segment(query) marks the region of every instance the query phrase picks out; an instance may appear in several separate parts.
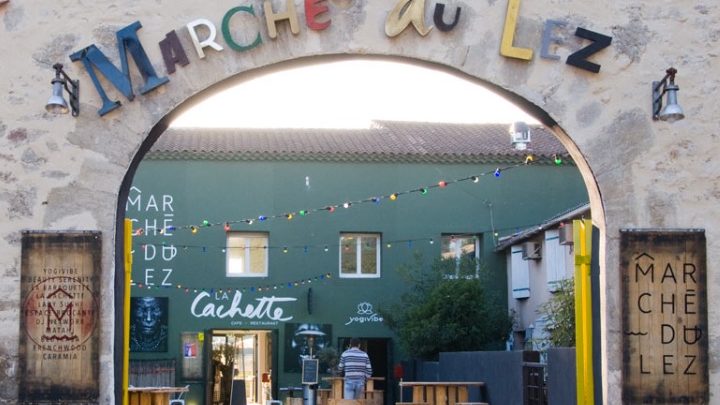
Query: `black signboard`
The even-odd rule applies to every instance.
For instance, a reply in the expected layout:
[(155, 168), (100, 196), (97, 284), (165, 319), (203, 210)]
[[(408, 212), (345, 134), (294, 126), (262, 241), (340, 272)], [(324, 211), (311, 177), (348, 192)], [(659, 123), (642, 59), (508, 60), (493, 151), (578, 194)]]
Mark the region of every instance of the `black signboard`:
[(319, 359), (303, 359), (302, 364), (302, 384), (306, 384), (310, 385), (314, 384), (318, 384), (319, 376)]

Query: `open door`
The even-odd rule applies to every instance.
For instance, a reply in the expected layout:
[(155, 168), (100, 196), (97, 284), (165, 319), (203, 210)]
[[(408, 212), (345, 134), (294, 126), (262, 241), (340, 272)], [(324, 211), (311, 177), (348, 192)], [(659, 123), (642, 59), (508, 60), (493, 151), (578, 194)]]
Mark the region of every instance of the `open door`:
[[(388, 338), (364, 338), (360, 337), (360, 349), (366, 352), (370, 359), (373, 370), (373, 386), (375, 393), (368, 393), (376, 398), (380, 395), (381, 399), (370, 402), (374, 403), (387, 404), (394, 403), (394, 394), (393, 390), (387, 388), (396, 386), (393, 376), (389, 371), (392, 369), (392, 341)], [(338, 339), (338, 347), (343, 351), (349, 348), (350, 338), (342, 337)]]
[(268, 330), (211, 330), (210, 347), (208, 354), (207, 404), (218, 405), (264, 405), (266, 400), (271, 398), (273, 390), (272, 384), (273, 344), (272, 332)]

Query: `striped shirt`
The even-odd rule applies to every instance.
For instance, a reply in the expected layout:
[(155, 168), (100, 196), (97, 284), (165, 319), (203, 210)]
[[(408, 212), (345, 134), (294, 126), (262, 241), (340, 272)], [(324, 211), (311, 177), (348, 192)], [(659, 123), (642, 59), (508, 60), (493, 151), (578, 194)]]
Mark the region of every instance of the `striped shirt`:
[(356, 347), (352, 347), (341, 354), (338, 367), (339, 371), (344, 372), (344, 375), (347, 380), (364, 381), (372, 376), (372, 367), (368, 355), (364, 352)]

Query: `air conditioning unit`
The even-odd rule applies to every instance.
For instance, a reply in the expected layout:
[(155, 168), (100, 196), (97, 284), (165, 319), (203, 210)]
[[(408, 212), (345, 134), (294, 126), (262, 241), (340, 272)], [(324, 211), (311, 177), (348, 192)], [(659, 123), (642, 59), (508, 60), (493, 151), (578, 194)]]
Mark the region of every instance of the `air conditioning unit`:
[(524, 242), (522, 250), (522, 260), (537, 260), (541, 259), (541, 243), (537, 242)]
[(558, 229), (559, 235), (559, 245), (573, 245), (573, 227), (572, 223), (566, 223), (561, 225)]

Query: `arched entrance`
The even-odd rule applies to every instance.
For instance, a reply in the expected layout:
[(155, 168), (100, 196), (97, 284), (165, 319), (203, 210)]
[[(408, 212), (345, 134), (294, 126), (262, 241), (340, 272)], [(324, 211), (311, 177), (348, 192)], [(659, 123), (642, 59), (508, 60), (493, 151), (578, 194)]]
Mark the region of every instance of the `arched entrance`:
[[(700, 230), (709, 235), (698, 255), (706, 274), (714, 274), (720, 251), (717, 237), (720, 219), (708, 214), (716, 209), (719, 187), (712, 165), (716, 160), (718, 103), (708, 102), (718, 82), (716, 62), (717, 35), (707, 28), (716, 25), (717, 16), (712, 5), (658, 7), (650, 1), (615, 2), (590, 10), (585, 2), (572, 0), (554, 8), (555, 2), (494, 1), (459, 5), (418, 0), (403, 0), (392, 3), (340, 0), (294, 2), (273, 0), (242, 5), (226, 1), (198, 3), (189, 0), (123, 3), (118, 5), (65, 4), (61, 8), (0, 0), (3, 40), (0, 46), (10, 57), (4, 63), (6, 95), (0, 132), (3, 147), (0, 200), (5, 217), (0, 259), (4, 267), (3, 322), (0, 356), (8, 376), (0, 396), (9, 403), (17, 400), (26, 375), (24, 367), (29, 354), (42, 358), (45, 349), (15, 344), (26, 336), (22, 292), (30, 291), (21, 236), (29, 228), (51, 233), (82, 229), (101, 233), (98, 265), (92, 266), (99, 283), (95, 294), (104, 316), (97, 317), (95, 360), (116, 357), (117, 307), (115, 277), (117, 270), (122, 203), (126, 198), (127, 185), (138, 161), (167, 126), (169, 116), (193, 103), (197, 94), (235, 77), (240, 78), (292, 63), (344, 55), (395, 57), (442, 66), (505, 90), (507, 96), (517, 95), (561, 139), (585, 174), (592, 206), (600, 232), (602, 354), (604, 399), (609, 403), (620, 403), (629, 374), (644, 391), (655, 387), (642, 386), (647, 363), (627, 361), (629, 325), (622, 319), (628, 309), (647, 311), (646, 302), (624, 296), (622, 241), (627, 229)], [(718, 366), (709, 357), (720, 341), (717, 331), (706, 326), (718, 324), (720, 311), (704, 298), (718, 289), (720, 281), (708, 276), (697, 283), (702, 289), (701, 323), (702, 343), (682, 346), (700, 354), (700, 399), (718, 396)], [(672, 64), (679, 69), (677, 80), (688, 119), (674, 123), (653, 120), (650, 87)], [(52, 115), (42, 111), (55, 61), (63, 63), (68, 74), (82, 85), (78, 117)], [(115, 402), (116, 374), (111, 368), (101, 367), (91, 388), (100, 403)], [(657, 326), (646, 354), (655, 354), (653, 376), (681, 377), (663, 363), (663, 329)], [(97, 64), (103, 65), (111, 77), (98, 72)], [(50, 381), (62, 372), (38, 380)], [(95, 63), (84, 60), (91, 53)]]
[[(127, 201), (122, 199), (124, 194), (126, 199), (130, 189), (130, 185), (132, 180), (134, 171), (142, 159), (142, 152), (136, 156), (131, 169), (126, 176), (123, 187), (123, 193), (121, 193), (120, 201)], [(151, 132), (151, 135), (145, 141), (148, 145), (144, 145), (142, 150), (146, 151), (149, 150), (152, 145), (162, 134), (165, 130), (166, 126), (157, 125)], [(301, 62), (305, 64), (320, 63), (330, 60), (335, 60), (338, 58), (316, 58), (304, 60)], [(561, 136), (565, 136), (564, 140), (564, 144), (573, 143), (565, 133), (558, 129), (556, 124), (555, 126), (556, 136), (560, 135)], [(125, 216), (124, 209), (125, 205), (124, 203), (119, 205), (118, 218), (124, 218)], [(537, 114), (546, 121), (544, 122), (549, 122), (547, 115), (543, 113), (544, 114)], [(296, 65), (297, 62), (283, 64), (280, 68), (290, 66)], [(572, 157), (581, 156), (575, 146), (574, 149), (575, 153)], [(419, 61), (410, 61), (415, 64), (426, 65), (426, 63)], [(207, 93), (212, 93), (217, 90), (214, 88), (207, 91)], [(593, 179), (591, 176), (590, 184), (596, 187)], [(446, 67), (441, 67), (441, 68), (451, 72), (453, 70)], [(205, 93), (202, 93), (195, 97), (204, 97)], [(118, 314), (117, 318), (122, 319), (122, 314)], [(172, 114), (167, 117), (169, 121), (173, 116)], [(279, 68), (277, 67), (273, 67), (273, 71)], [(517, 100), (517, 96), (513, 96), (513, 99)], [(238, 80), (236, 79), (229, 79), (229, 81)], [(117, 240), (123, 240), (119, 236)], [(587, 169), (587, 164), (585, 163), (585, 169)], [(116, 356), (117, 359), (122, 356)], [(122, 253), (116, 252), (117, 255)], [(259, 72), (263, 72), (262, 68)], [(588, 181), (586, 177), (586, 185)], [(119, 365), (119, 362), (115, 363)], [(583, 166), (579, 164), (579, 166)], [(595, 191), (596, 195), (597, 191)]]

